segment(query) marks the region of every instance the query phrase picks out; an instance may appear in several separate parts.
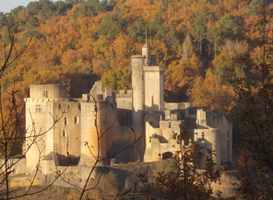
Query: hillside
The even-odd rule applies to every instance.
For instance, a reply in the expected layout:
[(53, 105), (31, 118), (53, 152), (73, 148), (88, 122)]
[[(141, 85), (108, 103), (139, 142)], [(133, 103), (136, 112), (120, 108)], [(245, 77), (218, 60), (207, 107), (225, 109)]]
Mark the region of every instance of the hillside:
[[(129, 87), (130, 77), (129, 65), (131, 54), (139, 53), (147, 34), (152, 53), (157, 56), (157, 62), (165, 67), (165, 75), (167, 96), (178, 99), (189, 97), (195, 105), (208, 107), (213, 110), (228, 111), (232, 109), (235, 99), (234, 89), (238, 80), (243, 81), (255, 81), (261, 77), (261, 72), (253, 66), (262, 62), (262, 52), (265, 45), (261, 38), (263, 28), (262, 19), (262, 1), (256, 0), (215, 0), (211, 1), (201, 0), (163, 0), (159, 1), (147, 0), (117, 0), (99, 2), (95, 0), (71, 0), (52, 2), (45, 0), (41, 0), (37, 2), (30, 2), (27, 7), (19, 7), (6, 14), (0, 14), (0, 28), (2, 41), (7, 42), (5, 24), (15, 24), (17, 50), (29, 45), (23, 56), (15, 62), (5, 77), (5, 83), (6, 87), (12, 86), (14, 81), (20, 91), (25, 91), (29, 84), (34, 83), (62, 82), (67, 85), (72, 76), (89, 76), (90, 80), (101, 77), (105, 84), (116, 89)], [(272, 40), (272, 29), (268, 28), (273, 25), (271, 19), (266, 26), (268, 41)], [(267, 12), (272, 11), (272, 3), (268, 3)], [(268, 58), (267, 62), (272, 62), (272, 58)]]

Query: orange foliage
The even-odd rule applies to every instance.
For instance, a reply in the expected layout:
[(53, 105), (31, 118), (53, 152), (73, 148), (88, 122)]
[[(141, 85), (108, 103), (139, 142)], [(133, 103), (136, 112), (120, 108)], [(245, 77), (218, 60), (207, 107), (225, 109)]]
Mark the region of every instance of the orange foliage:
[[(214, 91), (223, 91), (226, 96), (232, 96), (232, 87), (221, 84), (221, 80), (209, 73), (205, 79), (200, 78), (200, 65), (204, 70), (212, 67), (219, 70), (221, 65), (225, 66), (230, 63), (231, 58), (236, 51), (234, 45), (225, 46), (228, 38), (221, 38), (222, 42), (218, 43), (214, 37), (210, 37), (210, 31), (214, 30), (220, 19), (227, 14), (234, 16), (238, 16), (243, 19), (242, 34), (232, 42), (238, 40), (238, 44), (248, 40), (248, 48), (236, 48), (246, 51), (238, 66), (247, 63), (260, 63), (263, 48), (258, 39), (262, 36), (259, 27), (261, 20), (261, 16), (249, 13), (249, 1), (225, 0), (214, 3), (208, 1), (186, 0), (159, 1), (141, 0), (117, 0), (113, 8), (101, 9), (94, 14), (80, 12), (85, 9), (85, 1), (76, 1), (72, 7), (68, 9), (66, 13), (59, 15), (53, 14), (46, 18), (41, 15), (32, 17), (26, 8), (21, 10), (13, 16), (20, 26), (17, 32), (19, 44), (24, 44), (24, 37), (31, 32), (35, 32), (32, 42), (22, 58), (16, 62), (5, 78), (5, 83), (10, 84), (11, 80), (20, 80), (23, 91), (30, 83), (43, 83), (59, 80), (59, 76), (76, 72), (93, 73), (101, 78), (105, 72), (109, 74), (119, 74), (110, 72), (122, 71), (129, 68), (131, 54), (139, 53), (145, 39), (145, 30), (153, 22), (153, 33), (149, 38), (151, 49), (151, 53), (157, 56), (158, 64), (165, 66), (166, 75), (165, 79), (166, 89), (182, 95), (186, 93), (192, 88), (192, 97), (197, 106), (201, 101), (199, 97), (206, 94), (214, 94)], [(194, 34), (193, 22), (196, 16), (200, 16), (200, 12), (208, 14), (207, 18), (204, 22), (204, 41), (205, 45), (202, 49), (206, 53), (210, 51), (210, 55), (201, 55), (199, 38), (198, 34)], [(100, 24), (109, 15), (117, 24), (118, 29), (116, 34), (110, 39), (99, 33)], [(191, 56), (185, 60), (181, 59), (185, 53), (183, 43), (187, 34), (191, 36), (193, 46), (186, 51), (198, 53)], [(201, 105), (205, 105), (218, 107), (220, 97), (206, 98)], [(273, 32), (270, 28), (273, 22), (268, 15), (267, 36), (268, 40), (272, 40)], [(138, 27), (130, 29), (137, 20), (139, 20)], [(29, 26), (28, 21), (35, 20), (35, 25)], [(212, 82), (219, 83), (219, 86), (212, 87)], [(268, 9), (268, 13), (273, 8), (272, 4)], [(129, 34), (130, 31), (136, 31), (135, 34)], [(199, 89), (199, 84), (204, 90)], [(0, 27), (0, 33), (4, 29)], [(203, 84), (209, 87), (204, 88)], [(267, 45), (267, 49), (272, 48)]]
[(203, 107), (207, 108), (212, 111), (228, 112), (231, 111), (235, 104), (236, 96), (234, 91), (232, 87), (227, 85), (223, 84), (219, 78), (209, 71), (207, 74), (205, 79), (200, 78), (196, 79), (193, 85), (193, 87), (191, 91), (191, 100), (193, 105), (199, 107)]

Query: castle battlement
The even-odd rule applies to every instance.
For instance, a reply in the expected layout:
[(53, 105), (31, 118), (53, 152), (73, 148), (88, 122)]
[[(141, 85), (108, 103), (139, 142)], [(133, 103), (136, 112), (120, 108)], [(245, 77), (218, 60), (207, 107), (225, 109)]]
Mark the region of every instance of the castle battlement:
[(161, 66), (144, 66), (143, 69), (145, 72), (153, 72), (164, 71), (164, 68)]
[(183, 110), (191, 107), (191, 104), (188, 102), (181, 102), (177, 103), (171, 102), (164, 102), (164, 106), (166, 110)]
[(132, 90), (118, 90), (116, 91), (115, 92), (115, 96), (118, 97), (127, 97), (130, 98), (128, 97), (132, 98), (132, 92), (133, 94)]

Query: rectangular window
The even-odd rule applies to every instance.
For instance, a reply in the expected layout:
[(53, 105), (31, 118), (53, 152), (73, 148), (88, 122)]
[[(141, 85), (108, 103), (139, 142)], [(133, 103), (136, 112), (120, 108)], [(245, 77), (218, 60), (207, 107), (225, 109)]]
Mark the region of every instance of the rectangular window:
[(35, 112), (37, 112), (38, 113), (42, 111), (41, 106), (42, 105), (37, 104), (35, 108)]
[(48, 90), (46, 88), (43, 92), (43, 96), (46, 98), (48, 98)]
[(201, 134), (201, 139), (204, 140), (205, 139), (205, 135), (203, 131)]

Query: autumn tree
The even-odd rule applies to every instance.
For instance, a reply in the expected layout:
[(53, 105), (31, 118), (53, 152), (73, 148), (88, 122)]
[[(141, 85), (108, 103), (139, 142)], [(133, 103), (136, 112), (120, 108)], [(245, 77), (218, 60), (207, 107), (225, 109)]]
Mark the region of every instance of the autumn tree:
[(220, 53), (214, 58), (213, 63), (214, 67), (213, 69), (216, 75), (218, 75), (223, 82), (233, 84), (237, 81), (240, 80), (246, 79), (247, 71), (248, 70), (249, 70), (247, 61), (248, 59), (248, 46), (246, 42), (239, 42), (237, 41), (233, 42), (228, 40), (222, 48)]
[(130, 74), (128, 70), (114, 69), (110, 69), (109, 71), (105, 72), (103, 76), (102, 77), (102, 81), (104, 86), (110, 88), (117, 90), (120, 89), (130, 89)]
[(167, 70), (166, 75), (167, 73), (166, 80), (166, 85), (167, 89), (171, 91), (172, 90), (182, 93), (187, 93), (188, 91), (192, 86), (193, 80), (199, 76), (199, 70), (200, 64), (199, 60), (194, 51), (194, 50), (190, 35), (188, 34), (186, 37), (182, 47), (182, 54), (180, 60), (176, 60), (170, 63)]
[(235, 104), (236, 100), (236, 95), (232, 87), (226, 84), (224, 84), (218, 76), (214, 74), (210, 71), (208, 71), (205, 78), (197, 78), (194, 82), (193, 87), (190, 93), (191, 98), (191, 102), (195, 105), (193, 106), (206, 108), (212, 111), (224, 112), (228, 113), (232, 110)]
[(114, 39), (114, 38), (120, 31), (120, 26), (117, 22), (117, 20), (113, 18), (114, 17), (108, 15), (103, 18), (101, 23), (98, 29), (98, 33), (103, 36), (104, 36), (108, 39)]
[(137, 17), (139, 18), (136, 18), (132, 24), (128, 28), (128, 32), (129, 36), (138, 42), (144, 42), (145, 40), (146, 34), (147, 28), (146, 30), (146, 25), (143, 18), (141, 17)]
[(196, 38), (198, 38), (199, 54), (200, 55), (202, 55), (203, 49), (203, 40), (206, 39), (207, 35), (207, 23), (208, 13), (207, 13), (201, 12), (203, 13), (197, 13), (193, 21), (193, 30)]
[[(235, 88), (239, 96), (238, 103), (235, 113), (240, 123), (238, 125), (240, 131), (241, 157), (239, 161), (239, 169), (242, 182), (241, 193), (244, 199), (270, 199), (273, 191), (272, 173), (273, 169), (272, 167), (273, 149), (271, 143), (273, 141), (272, 132), (272, 108), (273, 90), (272, 61), (270, 48), (267, 48), (270, 44), (271, 33), (267, 31), (268, 26), (272, 18), (269, 11), (272, 11), (272, 7), (268, 6), (267, 1), (259, 1), (258, 8), (262, 9), (257, 11), (261, 14), (260, 22), (262, 27), (258, 33), (258, 40), (262, 48), (256, 48), (254, 53), (257, 55), (256, 60), (251, 65), (253, 75), (252, 76), (252, 81), (245, 83), (243, 82)], [(251, 1), (253, 2), (257, 3), (257, 1)], [(259, 72), (258, 76), (255, 75)]]
[[(177, 152), (177, 155), (172, 158), (169, 158), (163, 161), (167, 163), (163, 170), (160, 171), (152, 177), (146, 177), (142, 174), (139, 175), (141, 181), (147, 187), (143, 190), (136, 189), (136, 191), (128, 191), (122, 199), (131, 199), (135, 198), (144, 199), (151, 199), (174, 200), (200, 200), (217, 199), (216, 197), (212, 197), (213, 192), (212, 189), (212, 183), (219, 179), (219, 172), (216, 168), (211, 158), (207, 158), (205, 168), (207, 170), (200, 170), (195, 164), (196, 159), (195, 154), (194, 145), (187, 146), (183, 146), (181, 152)], [(153, 179), (152, 183), (148, 183), (147, 179)]]
[(227, 39), (232, 40), (241, 39), (243, 35), (242, 29), (243, 25), (243, 21), (241, 17), (229, 15), (225, 15), (221, 17), (210, 30), (209, 35), (214, 45), (214, 55), (216, 55), (219, 49), (219, 46), (223, 45)]
[[(36, 167), (36, 171), (30, 176), (30, 179), (25, 189), (16, 189), (11, 185), (12, 177), (18, 167), (18, 166), (26, 154), (32, 146), (37, 144), (37, 140), (44, 136), (49, 131), (44, 131), (29, 130), (25, 130), (24, 123), (25, 122), (24, 115), (24, 109), (22, 100), (22, 96), (23, 91), (18, 90), (18, 84), (16, 79), (9, 82), (7, 82), (8, 71), (12, 70), (15, 64), (18, 64), (20, 60), (28, 49), (31, 42), (31, 37), (26, 43), (26, 45), (19, 45), (20, 41), (16, 36), (17, 25), (13, 24), (4, 26), (5, 32), (1, 32), (0, 39), (1, 48), (0, 61), (0, 155), (1, 159), (0, 172), (0, 198), (5, 200), (16, 199), (42, 192), (48, 189), (61, 175), (61, 173), (57, 174), (55, 179), (47, 185), (35, 190), (33, 186), (34, 182), (37, 180), (37, 176), (39, 169), (39, 163)], [(34, 134), (27, 135), (26, 131), (29, 131)], [(27, 139), (32, 141), (28, 143), (25, 143)], [(56, 123), (54, 118), (53, 122), (52, 127)], [(23, 143), (25, 144), (23, 149)], [(6, 35), (6, 40), (4, 39)]]

